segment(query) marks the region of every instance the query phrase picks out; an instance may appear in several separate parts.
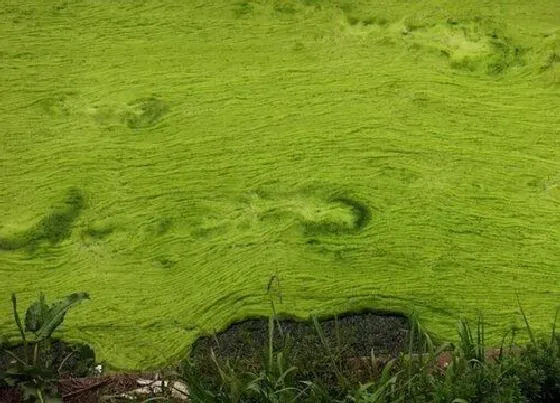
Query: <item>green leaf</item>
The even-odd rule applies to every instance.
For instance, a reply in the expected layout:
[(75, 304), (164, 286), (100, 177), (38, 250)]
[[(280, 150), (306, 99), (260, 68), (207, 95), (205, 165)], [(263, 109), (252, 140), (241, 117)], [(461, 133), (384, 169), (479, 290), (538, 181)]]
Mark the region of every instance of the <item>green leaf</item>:
[(17, 303), (16, 294), (12, 292), (12, 304), (14, 319), (22, 337), (22, 339), (25, 346), (26, 344), (26, 339), (24, 329), (19, 315), (17, 309)]
[(59, 325), (62, 324), (65, 315), (71, 307), (76, 305), (85, 299), (89, 299), (89, 295), (86, 293), (75, 293), (67, 296), (62, 300), (50, 306), (43, 316), (43, 322), (41, 327), (37, 333), (39, 340), (43, 340), (49, 338)]
[(37, 333), (43, 325), (44, 318), (45, 314), (48, 310), (48, 306), (45, 301), (44, 295), (41, 294), (40, 300), (36, 302), (29, 306), (26, 312), (25, 319), (25, 331)]
[(19, 383), (27, 381), (38, 383), (40, 381), (44, 379), (48, 379), (53, 378), (54, 374), (52, 370), (35, 366), (28, 365), (24, 366), (17, 364), (8, 368), (5, 372), (6, 376), (15, 380)]

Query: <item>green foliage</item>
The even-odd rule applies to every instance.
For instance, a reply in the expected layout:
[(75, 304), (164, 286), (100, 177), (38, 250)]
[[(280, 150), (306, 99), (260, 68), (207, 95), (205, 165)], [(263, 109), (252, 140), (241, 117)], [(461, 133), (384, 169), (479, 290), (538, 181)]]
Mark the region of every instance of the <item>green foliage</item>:
[[(430, 336), (415, 318), (411, 318), (407, 351), (386, 363), (379, 374), (366, 383), (356, 384), (351, 382), (340, 369), (334, 349), (324, 337), (320, 322), (314, 318), (315, 329), (324, 346), (324, 353), (328, 358), (328, 370), (335, 374), (336, 384), (328, 388), (313, 378), (302, 382), (296, 375), (298, 368), (288, 365), (289, 342), (279, 350), (269, 350), (265, 370), (255, 373), (238, 373), (229, 362), (220, 363), (213, 353), (211, 357), (220, 375), (220, 381), (218, 387), (210, 388), (203, 380), (204, 375), (188, 361), (182, 364), (182, 377), (191, 388), (192, 397), (195, 402), (225, 401), (246, 402), (291, 402), (298, 401), (376, 403), (406, 402), (467, 403), (556, 402), (560, 396), (560, 338), (555, 335), (548, 341), (531, 342), (524, 350), (514, 346), (513, 341), (507, 350), (502, 346), (498, 352), (487, 349), (484, 319), (479, 316), (474, 331), (467, 320), (461, 320), (458, 325), (459, 343), (455, 346), (446, 343), (437, 347)], [(272, 319), (269, 326), (270, 334), (276, 330)]]
[[(195, 402), (319, 402), (327, 399), (328, 395), (324, 390), (311, 381), (298, 381), (295, 376), (297, 370), (295, 366), (290, 365), (290, 338), (282, 330), (281, 324), (276, 315), (275, 299), (281, 301), (282, 297), (278, 275), (274, 275), (269, 278), (267, 289), (273, 314), (268, 318), (268, 340), (264, 354), (265, 359), (260, 371), (254, 372), (240, 373), (234, 369), (230, 362), (220, 362), (212, 350), (209, 358), (211, 359), (219, 376), (219, 382), (212, 388), (207, 387), (212, 384), (205, 379), (209, 375), (200, 371), (189, 359), (182, 363), (180, 370), (180, 376), (190, 388), (189, 400)], [(276, 348), (274, 340), (277, 331), (281, 337), (282, 342), (280, 347)]]
[(396, 361), (392, 360), (387, 364), (386, 364), (379, 378), (378, 379), (368, 383), (360, 385), (355, 391), (351, 391), (347, 398), (347, 401), (361, 403), (376, 403), (387, 402), (395, 392), (396, 390), (395, 386), (398, 379), (398, 375), (393, 374), (394, 365)]
[[(437, 345), (414, 314), (410, 319), (407, 350), (385, 364), (380, 372), (365, 383), (355, 384), (340, 367), (340, 347), (329, 342), (318, 319), (313, 318), (313, 325), (323, 347), (328, 368), (323, 369), (334, 373), (335, 385), (324, 385), (315, 378), (303, 380), (297, 376), (298, 368), (290, 364), (291, 338), (282, 331), (281, 323), (275, 314), (270, 316), (268, 324), (268, 341), (261, 370), (250, 372), (239, 372), (232, 363), (220, 361), (212, 350), (210, 357), (218, 375), (217, 382), (208, 381), (207, 375), (190, 360), (183, 361), (173, 377), (183, 380), (189, 389), (189, 400), (195, 403), (226, 402), (242, 403), (247, 402), (277, 403), (300, 402), (381, 403), (409, 402), (414, 403), (475, 403), (503, 403), (556, 402), (560, 396), (560, 338), (556, 333), (556, 319), (550, 339), (544, 341), (534, 335), (523, 310), (520, 306), (531, 340), (525, 348), (514, 347), (513, 338), (508, 350), (504, 350), (503, 342), (498, 355), (486, 347), (486, 330), (483, 318), (479, 316), (474, 331), (467, 320), (461, 320), (458, 325), (459, 342), (456, 346), (445, 344)], [(0, 386), (19, 386), (30, 401), (45, 402), (46, 397), (56, 394), (56, 371), (49, 354), (52, 332), (63, 322), (65, 312), (89, 296), (85, 293), (75, 293), (49, 306), (43, 295), (27, 309), (24, 322), (19, 318), (16, 296), (12, 297), (14, 319), (20, 331), (25, 349), (22, 357), (3, 346), (4, 350), (13, 357), (13, 363), (0, 373)], [(274, 298), (281, 298), (278, 276), (272, 276), (267, 287), (273, 312), (275, 312)], [(274, 341), (277, 333), (281, 334), (282, 344), (278, 346)], [(32, 359), (27, 356), (27, 346), (33, 347)], [(371, 362), (376, 364), (376, 358), (372, 353)], [(165, 392), (155, 399), (164, 399)]]
[[(268, 347), (269, 356), (263, 370), (256, 372), (238, 373), (229, 362), (220, 362), (214, 353), (210, 357), (219, 375), (219, 382), (211, 387), (205, 374), (188, 359), (181, 364), (179, 371), (179, 376), (189, 387), (189, 400), (196, 403), (223, 402), (312, 402), (328, 401), (326, 392), (311, 381), (296, 381), (294, 376), (297, 369), (288, 363), (288, 341), (280, 352)], [(270, 339), (274, 339), (274, 321), (270, 321)]]
[(541, 402), (545, 403), (558, 401), (560, 394), (560, 338), (556, 333), (556, 327), (559, 311), (557, 311), (551, 336), (549, 340), (537, 339), (533, 336), (527, 320), (526, 319), (527, 329), (531, 335), (531, 341), (525, 348), (521, 350), (519, 357), (519, 365), (516, 372), (520, 380), (521, 388), (524, 394), (530, 402)]
[[(0, 374), (0, 384), (18, 387), (22, 389), (31, 401), (37, 400), (43, 402), (46, 394), (56, 394), (56, 386), (57, 370), (62, 370), (63, 362), (58, 369), (52, 366), (54, 360), (51, 353), (52, 345), (51, 335), (61, 325), (68, 310), (82, 301), (89, 298), (88, 293), (74, 293), (51, 305), (47, 304), (44, 296), (41, 292), (39, 300), (27, 307), (24, 324), (21, 320), (17, 308), (17, 300), (15, 294), (12, 294), (12, 303), (14, 320), (22, 338), (23, 350), (19, 356), (7, 346), (2, 346), (2, 351), (13, 359), (4, 372)], [(31, 358), (30, 356), (29, 347), (33, 349)]]
[(82, 301), (89, 298), (88, 293), (76, 293), (68, 295), (62, 300), (51, 305), (47, 305), (43, 294), (41, 292), (40, 300), (32, 304), (27, 310), (25, 320), (25, 331), (35, 333), (37, 341), (41, 341), (51, 337), (52, 333), (61, 325), (68, 310)]

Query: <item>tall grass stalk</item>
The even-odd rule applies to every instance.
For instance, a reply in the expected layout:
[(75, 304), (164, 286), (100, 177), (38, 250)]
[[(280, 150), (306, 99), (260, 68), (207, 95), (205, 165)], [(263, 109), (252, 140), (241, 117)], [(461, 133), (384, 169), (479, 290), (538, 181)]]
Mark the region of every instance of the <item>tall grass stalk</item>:
[(24, 358), (27, 363), (28, 361), (28, 345), (26, 337), (24, 328), (17, 310), (17, 301), (16, 294), (12, 292), (12, 297), (11, 297), (13, 312), (14, 320), (19, 331), (21, 336), (24, 349)]

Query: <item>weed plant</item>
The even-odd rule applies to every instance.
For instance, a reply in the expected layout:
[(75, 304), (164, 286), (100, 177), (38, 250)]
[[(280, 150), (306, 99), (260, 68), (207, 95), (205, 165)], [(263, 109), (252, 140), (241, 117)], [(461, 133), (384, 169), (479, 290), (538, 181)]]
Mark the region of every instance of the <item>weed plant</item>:
[[(365, 383), (354, 383), (341, 366), (339, 346), (330, 345), (323, 333), (320, 322), (314, 318), (313, 323), (324, 350), (324, 359), (332, 376), (333, 384), (327, 385), (317, 378), (302, 381), (298, 376), (299, 368), (290, 365), (290, 340), (286, 336), (284, 345), (276, 351), (268, 343), (265, 371), (238, 373), (233, 362), (220, 362), (214, 353), (210, 357), (219, 375), (216, 388), (208, 388), (207, 378), (209, 374), (201, 373), (191, 361), (187, 360), (181, 366), (181, 378), (190, 386), (190, 398), (195, 402), (345, 402), (374, 403), (410, 402), (467, 403), (556, 402), (560, 397), (560, 339), (553, 328), (551, 339), (536, 339), (527, 320), (525, 329), (532, 339), (526, 346), (516, 345), (515, 340), (516, 334), (513, 330), (503, 337), (501, 346), (497, 349), (489, 349), (486, 343), (485, 321), (479, 316), (474, 331), (467, 320), (460, 320), (457, 330), (459, 342), (455, 345), (449, 343), (437, 344), (414, 316), (410, 321), (407, 349), (396, 358), (384, 364), (378, 374)], [(269, 321), (269, 340), (273, 339), (280, 324), (273, 315)], [(373, 367), (378, 362), (374, 354), (369, 358)]]

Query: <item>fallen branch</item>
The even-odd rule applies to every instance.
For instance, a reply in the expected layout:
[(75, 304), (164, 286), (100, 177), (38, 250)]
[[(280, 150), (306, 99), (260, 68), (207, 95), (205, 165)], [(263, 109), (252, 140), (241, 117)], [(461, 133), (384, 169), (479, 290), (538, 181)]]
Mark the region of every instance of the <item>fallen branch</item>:
[(90, 391), (97, 388), (109, 383), (110, 379), (109, 378), (105, 378), (95, 383), (83, 388), (76, 390), (70, 392), (62, 396), (63, 400), (71, 398), (81, 394), (85, 392)]

